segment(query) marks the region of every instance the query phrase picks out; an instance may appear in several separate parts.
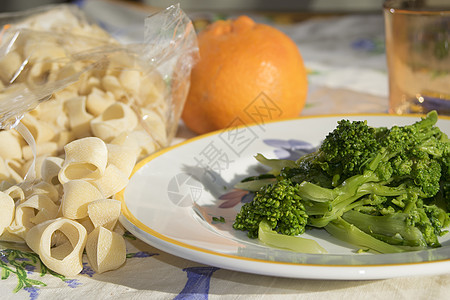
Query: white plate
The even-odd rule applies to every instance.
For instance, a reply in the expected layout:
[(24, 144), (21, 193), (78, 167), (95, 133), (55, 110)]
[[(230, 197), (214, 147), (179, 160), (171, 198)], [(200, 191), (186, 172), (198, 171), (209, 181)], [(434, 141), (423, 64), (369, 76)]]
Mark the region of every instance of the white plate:
[[(351, 120), (367, 120), (370, 126), (385, 126), (410, 124), (418, 120), (416, 116), (361, 115), (303, 118), (252, 126), (235, 127), (195, 138), (153, 154), (138, 164), (127, 187), (116, 196), (123, 202), (121, 221), (125, 228), (145, 242), (164, 251), (193, 261), (227, 269), (259, 274), (297, 278), (353, 280), (386, 278), (403, 276), (439, 274), (450, 272), (450, 234), (441, 240), (442, 247), (430, 250), (396, 254), (357, 254), (354, 247), (334, 239), (322, 230), (313, 230), (304, 235), (313, 238), (327, 250), (329, 254), (307, 254), (275, 249), (248, 238), (245, 233), (231, 228), (240, 205), (230, 199), (222, 201), (219, 197), (230, 192), (234, 184), (250, 174), (258, 174), (262, 171), (253, 156), (258, 152), (274, 159), (283, 154), (295, 154), (290, 147), (294, 147), (298, 152), (306, 144), (317, 146), (329, 131), (334, 129), (337, 121), (343, 118)], [(441, 117), (437, 126), (450, 135), (450, 119)], [(224, 217), (225, 223), (214, 221), (213, 217)]]

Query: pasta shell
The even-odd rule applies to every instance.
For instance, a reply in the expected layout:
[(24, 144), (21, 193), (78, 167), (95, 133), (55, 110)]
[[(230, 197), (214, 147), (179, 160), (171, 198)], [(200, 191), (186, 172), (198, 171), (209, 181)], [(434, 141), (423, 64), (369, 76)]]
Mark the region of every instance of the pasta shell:
[(93, 230), (88, 236), (86, 247), (86, 252), (90, 265), (97, 273), (101, 273), (119, 268), (126, 260), (126, 247), (125, 242), (122, 236), (100, 226)]
[(14, 218), (15, 206), (14, 201), (7, 193), (1, 192), (0, 193), (0, 208), (1, 206), (0, 213), (0, 236), (2, 235), (6, 228), (10, 226)]
[[(82, 262), (82, 255), (87, 239), (87, 233), (85, 228), (77, 222), (66, 218), (58, 218), (58, 219), (46, 221), (30, 229), (27, 234), (25, 239), (27, 244), (34, 252), (38, 254), (42, 262), (50, 269), (60, 274), (68, 277), (77, 275), (81, 272), (83, 267)], [(52, 247), (52, 243), (53, 235), (58, 231), (65, 235), (67, 241), (57, 245), (56, 247)]]
[(101, 139), (94, 137), (88, 137), (76, 140), (68, 144), (64, 147), (65, 153), (65, 159), (61, 170), (58, 175), (59, 181), (63, 184), (71, 180), (77, 179), (94, 180), (102, 177), (105, 171), (108, 157), (106, 144)]
[(64, 217), (71, 219), (79, 219), (84, 218), (88, 216), (88, 204), (96, 200), (104, 198), (103, 194), (92, 184), (90, 182), (82, 180), (72, 180), (63, 184), (63, 196), (61, 206), (62, 213)]
[(88, 214), (90, 219), (92, 223), (95, 228), (101, 226), (109, 230), (113, 230), (114, 227), (117, 222), (120, 215), (121, 209), (121, 202), (117, 200), (109, 199), (101, 199), (90, 203), (88, 206)]

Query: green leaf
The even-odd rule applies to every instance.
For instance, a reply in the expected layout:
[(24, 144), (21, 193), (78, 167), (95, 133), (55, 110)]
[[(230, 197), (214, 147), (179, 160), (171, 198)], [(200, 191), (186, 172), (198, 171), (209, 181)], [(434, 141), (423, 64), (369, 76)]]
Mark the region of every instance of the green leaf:
[(11, 272), (6, 268), (2, 266), (1, 279), (4, 280), (8, 278)]
[(38, 280), (34, 280), (34, 279), (27, 278), (26, 282), (27, 280), (27, 284), (28, 283), (32, 285), (37, 285), (46, 286), (48, 285)]
[(15, 293), (16, 293), (21, 290), (24, 286), (24, 282), (23, 281), (19, 279), (18, 282), (18, 283), (16, 287), (13, 291)]

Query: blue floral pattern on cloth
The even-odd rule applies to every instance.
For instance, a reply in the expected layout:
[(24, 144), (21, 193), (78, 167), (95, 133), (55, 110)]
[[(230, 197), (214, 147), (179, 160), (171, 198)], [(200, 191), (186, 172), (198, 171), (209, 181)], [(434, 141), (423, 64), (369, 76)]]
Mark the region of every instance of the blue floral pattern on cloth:
[(215, 267), (192, 267), (183, 269), (187, 274), (188, 279), (183, 289), (174, 299), (179, 300), (183, 299), (198, 300), (207, 300), (209, 294), (210, 280), (213, 273), (219, 269)]
[[(38, 255), (31, 252), (9, 249), (0, 250), (0, 264), (1, 280), (12, 279), (12, 275), (16, 276), (18, 282), (16, 287), (13, 291), (14, 294), (21, 290), (28, 291), (29, 299), (34, 300), (39, 298), (41, 287), (47, 286), (47, 284), (39, 280), (34, 279), (31, 277), (50, 275), (59, 278), (70, 288), (77, 288), (83, 284), (77, 279), (68, 279), (61, 275), (47, 268), (40, 260)], [(128, 253), (126, 258), (147, 258), (156, 255), (160, 255), (157, 253), (152, 253), (143, 251), (132, 253)], [(79, 275), (85, 275), (92, 278), (96, 272), (91, 268), (87, 262), (83, 262), (83, 268)]]
[(26, 287), (23, 289), (29, 293), (30, 300), (34, 300), (38, 298), (40, 289), (34, 286), (30, 286), (32, 287)]
[(39, 295), (40, 287), (48, 285), (40, 280), (30, 278), (34, 275), (39, 274), (41, 278), (45, 275), (51, 275), (60, 279), (70, 287), (75, 287), (81, 284), (75, 279), (67, 279), (63, 276), (49, 269), (40, 261), (39, 256), (35, 253), (11, 249), (7, 249), (3, 250), (0, 250), (0, 257), (1, 279), (6, 280), (11, 278), (15, 275), (17, 279), (17, 284), (12, 293), (16, 293), (22, 289), (28, 292), (30, 299), (37, 299)]
[(160, 255), (157, 253), (151, 253), (144, 251), (139, 251), (141, 252), (129, 253), (127, 254), (127, 258), (143, 258), (150, 257), (156, 255)]
[(88, 264), (89, 263), (83, 262), (83, 268), (81, 272), (79, 273), (81, 274), (89, 276), (90, 277), (94, 277), (92, 276), (96, 273), (95, 272)]
[[(286, 140), (280, 139), (264, 139), (263, 142), (267, 145), (275, 148), (274, 151), (275, 156), (279, 159), (283, 159), (296, 160), (303, 156), (316, 150), (317, 148), (310, 143), (304, 141), (293, 139)], [(246, 203), (251, 202), (254, 196), (254, 193), (239, 189), (234, 189), (229, 192), (220, 196), (219, 199), (224, 201), (220, 203), (219, 208), (230, 208), (235, 206), (241, 203)]]
[(385, 51), (385, 45), (383, 40), (372, 39), (364, 38), (354, 40), (351, 44), (351, 48), (355, 50), (358, 50), (370, 53), (377, 54), (384, 53)]

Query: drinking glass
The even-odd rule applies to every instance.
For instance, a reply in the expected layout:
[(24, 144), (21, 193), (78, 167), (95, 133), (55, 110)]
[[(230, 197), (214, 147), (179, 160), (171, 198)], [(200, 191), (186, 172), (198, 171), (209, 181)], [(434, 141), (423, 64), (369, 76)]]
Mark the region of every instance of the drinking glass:
[(414, 113), (425, 113), (431, 110), (437, 110), (439, 114), (450, 115), (450, 0), (386, 0), (384, 4), (385, 27), (386, 33), (386, 50), (389, 78), (389, 112), (397, 114)]

